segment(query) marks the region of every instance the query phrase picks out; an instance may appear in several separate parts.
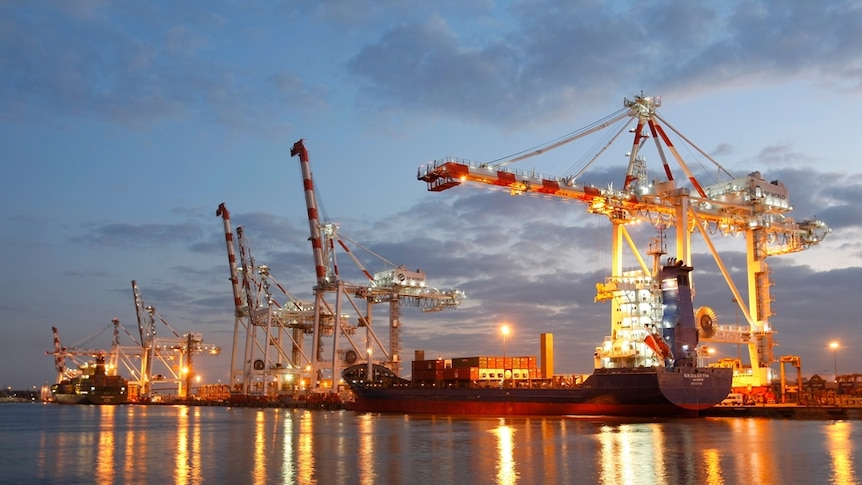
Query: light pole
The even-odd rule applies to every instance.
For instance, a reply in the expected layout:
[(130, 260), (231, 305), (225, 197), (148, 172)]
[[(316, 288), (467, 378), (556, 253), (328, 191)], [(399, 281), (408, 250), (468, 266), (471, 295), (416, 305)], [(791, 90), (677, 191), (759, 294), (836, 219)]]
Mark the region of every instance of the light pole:
[(508, 336), (510, 332), (510, 330), (509, 325), (504, 325), (501, 327), (501, 331), (503, 339), (503, 356), (505, 359), (506, 355), (506, 345)]
[(837, 363), (837, 350), (839, 347), (839, 343), (835, 341), (834, 341), (829, 344), (829, 346), (832, 350), (833, 355), (834, 367), (835, 381), (837, 382), (838, 380)]

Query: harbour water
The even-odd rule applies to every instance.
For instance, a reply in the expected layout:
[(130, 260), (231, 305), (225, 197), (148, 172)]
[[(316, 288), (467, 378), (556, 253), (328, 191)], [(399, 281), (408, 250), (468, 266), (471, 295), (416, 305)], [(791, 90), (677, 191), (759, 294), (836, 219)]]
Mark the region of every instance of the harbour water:
[(576, 417), (497, 418), (361, 414), (345, 411), (169, 406), (69, 406), (50, 404), (4, 404), (0, 406), (0, 483), (129, 484), (198, 484), (205, 483), (264, 484), (287, 483), (350, 484), (499, 483), (670, 484), (857, 484), (862, 472), (862, 421), (790, 420), (751, 418), (710, 418), (667, 420), (630, 420)]

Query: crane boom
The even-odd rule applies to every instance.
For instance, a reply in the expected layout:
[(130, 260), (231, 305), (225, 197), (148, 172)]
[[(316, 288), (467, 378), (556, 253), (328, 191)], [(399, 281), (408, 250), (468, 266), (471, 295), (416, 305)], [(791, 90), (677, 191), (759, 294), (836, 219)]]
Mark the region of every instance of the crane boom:
[[(588, 213), (607, 216), (612, 226), (612, 251), (611, 274), (605, 283), (597, 285), (597, 300), (612, 299), (612, 338), (596, 354), (609, 356), (605, 363), (611, 365), (642, 365), (646, 362), (628, 342), (647, 330), (630, 330), (651, 325), (647, 314), (658, 315), (653, 309), (644, 313), (627, 302), (636, 301), (636, 292), (644, 292), (638, 297), (660, 305), (660, 296), (650, 293), (654, 284), (639, 276), (647, 273), (643, 270), (636, 275), (624, 272), (621, 263), (625, 240), (632, 242), (624, 226), (632, 222), (647, 220), (658, 228), (676, 227), (676, 258), (681, 261), (691, 260), (690, 238), (696, 227), (701, 232), (720, 268), (725, 268), (717, 251), (709, 239), (709, 234), (732, 235), (745, 234), (747, 247), (749, 300), (746, 307), (728, 272), (722, 271), (750, 326), (750, 331), (738, 336), (749, 343), (753, 383), (758, 386), (769, 382), (768, 367), (772, 362), (772, 330), (769, 324), (771, 296), (767, 257), (801, 251), (819, 243), (831, 231), (824, 222), (814, 219), (795, 220), (787, 215), (792, 210), (787, 189), (780, 181), (766, 181), (758, 171), (737, 178), (698, 148), (694, 147), (732, 179), (705, 186), (700, 183), (663, 128), (662, 123), (692, 146), (691, 142), (658, 115), (656, 108), (661, 105), (661, 98), (639, 95), (632, 100), (624, 99), (624, 111), (605, 118), (614, 122), (627, 116), (637, 120), (625, 178), (622, 189), (604, 188), (580, 183), (576, 177), (556, 177), (508, 167), (509, 163), (561, 146), (571, 137), (504, 163), (479, 163), (451, 157), (436, 160), (419, 167), (417, 179), (426, 183), (427, 191), (441, 192), (466, 183), (507, 190), (512, 195), (528, 195), (543, 198), (568, 200), (586, 205)], [(645, 165), (641, 152), (647, 138), (653, 137), (666, 179), (647, 183)], [(668, 150), (692, 187), (680, 187), (674, 177), (663, 149)], [(609, 122), (595, 124), (596, 129), (582, 130), (576, 133), (592, 133), (601, 127), (610, 126)], [(632, 315), (624, 325), (618, 316), (628, 310)], [(639, 258), (641, 268), (647, 265)]]
[[(423, 311), (435, 311), (457, 307), (464, 298), (464, 293), (459, 290), (438, 290), (427, 285), (425, 275), (421, 270), (411, 271), (402, 266), (377, 272), (372, 274), (353, 253), (347, 242), (352, 243), (393, 267), (392, 263), (349, 239), (339, 235), (337, 223), (320, 223), (308, 152), (301, 139), (292, 146), (291, 156), (299, 156), (317, 281), (314, 287), (315, 298), (314, 309), (313, 351), (310, 366), (315, 373), (322, 369), (321, 364), (325, 363), (320, 339), (323, 332), (325, 320), (334, 320), (331, 368), (333, 379), (340, 375), (338, 357), (338, 339), (343, 336), (351, 346), (352, 359), (344, 359), (349, 365), (359, 359), (367, 361), (370, 370), (372, 363), (372, 343), (381, 349), (386, 364), (397, 374), (400, 369), (400, 305), (405, 304), (421, 307)], [(372, 328), (372, 309), (374, 304), (389, 303), (389, 347), (385, 348)], [(344, 281), (339, 273), (335, 250), (339, 248), (349, 257), (364, 278), (363, 283), (352, 283)], [(358, 327), (364, 327), (366, 335), (365, 349), (359, 349), (351, 336), (357, 329), (342, 322), (342, 302), (347, 302), (357, 315)], [(364, 315), (353, 298), (365, 300), (366, 306)], [(335, 294), (334, 309), (326, 300), (327, 294)]]
[(291, 156), (299, 156), (309, 223), (310, 237), (314, 259), (317, 280), (319, 285), (324, 285), (328, 284), (327, 265), (324, 256), (319, 218), (313, 180), (309, 160), (308, 152), (304, 145), (303, 140), (299, 139), (293, 146), (291, 150)]

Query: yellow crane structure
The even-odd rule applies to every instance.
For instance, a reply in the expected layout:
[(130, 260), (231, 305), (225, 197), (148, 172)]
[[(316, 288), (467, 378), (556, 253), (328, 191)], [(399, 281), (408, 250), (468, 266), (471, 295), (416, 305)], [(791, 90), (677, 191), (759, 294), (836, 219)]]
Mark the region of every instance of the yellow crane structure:
[[(631, 99), (624, 99), (623, 108), (599, 121), (554, 141), (514, 156), (489, 163), (480, 163), (451, 157), (433, 161), (419, 167), (417, 179), (426, 183), (428, 191), (439, 192), (467, 183), (504, 188), (512, 194), (569, 200), (584, 204), (589, 213), (606, 216), (611, 221), (611, 276), (597, 286), (597, 301), (611, 300), (611, 334), (597, 350), (596, 367), (656, 365), (656, 356), (641, 343), (649, 326), (661, 320), (661, 294), (653, 271), (641, 256), (627, 229), (628, 224), (647, 220), (660, 229), (674, 227), (675, 259), (691, 264), (691, 234), (700, 233), (748, 324), (747, 329), (717, 324), (714, 312), (704, 306), (697, 313), (700, 340), (744, 344), (749, 348), (750, 367), (737, 371), (734, 386), (762, 386), (770, 383), (774, 331), (768, 319), (771, 315), (770, 276), (766, 257), (801, 251), (819, 243), (830, 230), (824, 222), (814, 219), (795, 220), (787, 215), (792, 209), (787, 188), (779, 181), (765, 181), (758, 171), (737, 178), (663, 119), (657, 111), (662, 99), (641, 94)], [(616, 129), (576, 174), (558, 177), (511, 168), (512, 164), (541, 154), (612, 126)], [(581, 184), (579, 177), (632, 125), (634, 138), (628, 156), (628, 166), (619, 188)], [(740, 235), (744, 235), (746, 245), (748, 298), (743, 298), (713, 243), (711, 235)], [(724, 180), (707, 186), (701, 185), (671, 139), (665, 127), (714, 164)], [(662, 165), (661, 178), (649, 181), (643, 148), (651, 138)], [(623, 267), (623, 250), (629, 246), (641, 269), (627, 272)], [(658, 256), (665, 252), (660, 244), (649, 253)], [(677, 169), (671, 169), (670, 157), (676, 162)], [(680, 170), (683, 176), (676, 179), (674, 172)]]

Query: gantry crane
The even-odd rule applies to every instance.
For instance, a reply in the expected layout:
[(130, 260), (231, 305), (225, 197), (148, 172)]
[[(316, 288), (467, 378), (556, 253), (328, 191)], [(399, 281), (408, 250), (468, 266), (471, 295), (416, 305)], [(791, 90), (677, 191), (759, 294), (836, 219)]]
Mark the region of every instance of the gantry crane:
[[(301, 385), (297, 378), (310, 361), (303, 351), (305, 336), (312, 332), (314, 312), (310, 305), (295, 298), (276, 280), (268, 266), (256, 264), (243, 227), (239, 226), (236, 231), (241, 263), (238, 267), (229, 211), (223, 202), (215, 214), (223, 218), (229, 265), (234, 298), (235, 322), (230, 377), (233, 389), (240, 394), (251, 395), (268, 395), (292, 392)], [(273, 292), (273, 284), (287, 300), (281, 305)], [(323, 328), (332, 328), (332, 318), (326, 318)], [(243, 349), (239, 348), (242, 339)]]
[[(139, 380), (140, 394), (145, 400), (152, 396), (154, 382), (176, 385), (178, 398), (189, 398), (192, 386), (191, 381), (195, 374), (193, 366), (193, 356), (197, 354), (208, 355), (218, 355), (221, 348), (217, 345), (204, 343), (202, 333), (189, 332), (182, 335), (169, 324), (156, 310), (155, 306), (145, 305), (141, 292), (135, 280), (131, 281), (140, 338), (141, 360), (140, 372), (137, 376)], [(173, 337), (157, 337), (156, 322), (157, 318), (171, 333)], [(158, 363), (163, 365), (156, 369), (164, 371), (154, 374), (154, 365)]]
[[(303, 141), (299, 140), (292, 146), (291, 155), (299, 157), (310, 232), (310, 238), (314, 260), (316, 277), (314, 311), (313, 349), (310, 366), (314, 374), (319, 376), (324, 369), (330, 369), (333, 387), (339, 379), (341, 364), (367, 363), (370, 369), (374, 360), (382, 363), (398, 374), (401, 366), (400, 350), (400, 306), (405, 305), (418, 306), (425, 312), (456, 308), (464, 298), (464, 293), (458, 289), (442, 290), (428, 286), (425, 273), (421, 269), (413, 271), (401, 265), (396, 265), (377, 255), (389, 267), (372, 275), (352, 253), (347, 243), (358, 244), (338, 232), (338, 224), (320, 221), (309, 157)], [(323, 355), (323, 326), (327, 315), (342, 315), (345, 302), (349, 304), (357, 316), (356, 324), (343, 325), (339, 316), (337, 330), (332, 332), (333, 340), (331, 358), (327, 361)], [(382, 303), (388, 303), (389, 315), (389, 346), (384, 346), (372, 328), (372, 307)], [(339, 273), (336, 255), (336, 243), (357, 266), (366, 279), (363, 283), (346, 282)], [(351, 337), (360, 326), (365, 330), (364, 350)], [(342, 352), (339, 346), (339, 337), (345, 337), (351, 347)], [(366, 301), (364, 313), (354, 299)], [(327, 300), (326, 295), (335, 295), (334, 306)], [(383, 356), (375, 356), (373, 348), (379, 348)]]
[[(53, 355), (55, 362), (56, 384), (65, 379), (73, 378), (81, 374), (81, 369), (89, 366), (90, 362), (81, 359), (81, 357), (94, 358), (98, 356), (110, 355), (110, 359), (106, 366), (107, 375), (115, 375), (118, 368), (117, 361), (118, 357), (119, 339), (118, 328), (119, 320), (114, 318), (114, 332), (111, 350), (97, 349), (84, 349), (78, 347), (79, 343), (66, 347), (61, 342), (59, 331), (56, 326), (52, 326), (53, 340), (53, 351), (46, 351), (46, 355)], [(109, 327), (105, 327), (97, 333), (82, 340), (89, 342)], [(69, 368), (66, 364), (66, 358), (75, 362), (76, 368)]]
[[(132, 281), (133, 290), (139, 312), (139, 334), (144, 340), (140, 341), (125, 328), (116, 317), (112, 319), (110, 324), (96, 333), (69, 347), (62, 345), (57, 327), (52, 327), (54, 342), (54, 349), (45, 353), (54, 356), (57, 382), (80, 375), (82, 369), (92, 365), (81, 357), (94, 358), (98, 356), (109, 356), (105, 371), (109, 375), (116, 375), (122, 367), (131, 377), (128, 383), (136, 389), (129, 394), (135, 399), (139, 397), (147, 398), (151, 395), (153, 381), (172, 383), (177, 385), (178, 397), (188, 397), (193, 373), (192, 354), (218, 355), (220, 349), (217, 345), (205, 344), (201, 333), (188, 333), (181, 336), (162, 318), (156, 312), (154, 307), (145, 307), (136, 283)], [(89, 349), (78, 347), (84, 342), (90, 342), (109, 328), (113, 328), (113, 335), (110, 349)], [(157, 317), (173, 332), (175, 338), (156, 338), (155, 323)], [(165, 373), (173, 377), (167, 378), (161, 374), (153, 375), (153, 361), (164, 365)], [(125, 346), (119, 338), (121, 329), (133, 343)], [(69, 368), (66, 364), (66, 359), (71, 359), (77, 368)]]
[[(641, 95), (625, 100), (622, 109), (580, 130), (530, 151), (490, 163), (480, 163), (449, 157), (420, 166), (417, 176), (433, 192), (443, 191), (466, 182), (505, 188), (513, 195), (525, 194), (570, 200), (585, 204), (589, 213), (607, 216), (611, 223), (611, 275), (597, 287), (597, 300), (611, 300), (611, 334), (597, 350), (596, 366), (656, 365), (660, 358), (642, 343), (652, 326), (661, 321), (660, 283), (638, 252), (626, 226), (637, 221), (649, 221), (658, 228), (675, 227), (675, 259), (691, 263), (691, 235), (695, 230), (701, 234), (749, 326), (742, 330), (715, 322), (714, 312), (704, 306), (697, 314), (700, 339), (749, 345), (750, 369), (735, 376), (735, 385), (763, 386), (771, 381), (770, 365), (775, 361), (772, 352), (774, 332), (769, 322), (771, 314), (770, 280), (766, 257), (800, 251), (819, 243), (830, 230), (826, 224), (816, 219), (794, 220), (786, 215), (792, 210), (787, 189), (780, 181), (765, 181), (757, 171), (737, 178), (670, 125), (657, 112), (661, 98)], [(611, 126), (618, 128), (575, 174), (557, 177), (509, 168), (510, 164), (535, 156)], [(636, 120), (626, 173), (619, 189), (581, 184), (578, 178), (630, 125)], [(748, 297), (746, 304), (712, 242), (710, 234), (731, 235), (744, 234), (746, 242)], [(674, 145), (664, 127), (669, 129), (716, 166), (726, 180), (707, 186), (701, 185)], [(654, 142), (662, 167), (663, 179), (649, 181), (642, 149), (650, 137)], [(637, 271), (624, 271), (622, 263), (624, 245), (631, 247), (641, 269)], [(688, 186), (676, 179), (665, 151), (669, 152), (683, 173)], [(656, 248), (650, 254), (663, 255), (663, 248)]]

